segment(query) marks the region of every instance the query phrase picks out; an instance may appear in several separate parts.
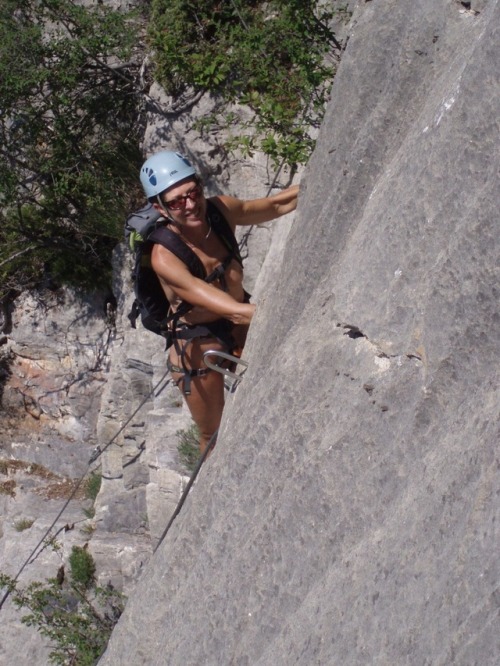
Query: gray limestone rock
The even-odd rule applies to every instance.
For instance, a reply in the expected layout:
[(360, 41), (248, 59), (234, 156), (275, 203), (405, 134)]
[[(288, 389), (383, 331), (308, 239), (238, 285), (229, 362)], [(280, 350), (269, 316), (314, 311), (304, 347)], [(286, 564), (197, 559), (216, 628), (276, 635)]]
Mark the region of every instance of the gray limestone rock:
[[(12, 306), (11, 320), (5, 344), (5, 380), (2, 384), (0, 423), (0, 572), (15, 576), (20, 572), (19, 584), (22, 589), (31, 581), (42, 581), (55, 577), (60, 566), (66, 563), (73, 545), (81, 546), (89, 541), (93, 526), (83, 510), (91, 508), (82, 491), (67, 505), (78, 480), (91, 469), (89, 460), (96, 443), (96, 432), (102, 391), (108, 370), (109, 354), (115, 332), (105, 317), (106, 293), (85, 297), (66, 289), (55, 291), (44, 291), (21, 295)], [(21, 618), (28, 610), (14, 608), (11, 595), (1, 608), (0, 663), (23, 666), (28, 663), (49, 664), (48, 639), (42, 637), (35, 628), (21, 624)], [(54, 535), (58, 549), (46, 546)], [(110, 569), (109, 565), (101, 568), (101, 575)]]
[(43, 465), (55, 472), (75, 476), (84, 472), (92, 446), (95, 446), (95, 431), (100, 403), (100, 397), (107, 370), (108, 353), (114, 334), (104, 316), (106, 294), (101, 293), (85, 299), (70, 290), (61, 289), (56, 292), (44, 291), (25, 295), (17, 300), (12, 314), (13, 328), (7, 343), (10, 356), (8, 381), (3, 392), (0, 440), (0, 457), (13, 457)]
[(229, 399), (218, 443), (168, 535), (143, 573), (100, 664), (284, 666), (310, 664), (498, 665), (500, 653), (498, 523), (500, 519), (499, 442), (498, 190), (499, 46), (499, 0), (485, 0), (467, 12), (463, 2), (389, 0), (381, 2), (360, 2), (315, 153), (302, 180), (298, 215), (286, 241), (283, 258), (269, 282), (263, 279), (260, 302), (245, 354), (251, 365), (242, 383)]
[[(68, 558), (73, 546), (82, 546), (88, 542), (89, 536), (84, 527), (88, 524), (80, 501), (72, 500), (65, 509), (63, 521), (55, 522), (66, 504), (66, 498), (71, 487), (66, 480), (58, 478), (37, 467), (12, 463), (10, 468), (0, 473), (0, 554), (1, 572), (14, 577), (22, 570), (19, 582), (21, 588), (25, 588), (29, 583), (35, 581), (43, 583), (49, 578), (55, 578), (58, 570)], [(11, 598), (7, 598), (1, 609), (0, 638), (0, 663), (18, 666), (34, 663), (49, 664), (50, 643), (33, 628), (21, 623), (21, 617), (28, 614), (28, 609), (18, 609), (11, 603)], [(4, 493), (6, 478), (14, 483), (11, 494)], [(51, 542), (46, 537), (49, 528), (55, 523), (58, 527), (49, 533), (56, 538)], [(2, 601), (6, 589), (1, 589)]]

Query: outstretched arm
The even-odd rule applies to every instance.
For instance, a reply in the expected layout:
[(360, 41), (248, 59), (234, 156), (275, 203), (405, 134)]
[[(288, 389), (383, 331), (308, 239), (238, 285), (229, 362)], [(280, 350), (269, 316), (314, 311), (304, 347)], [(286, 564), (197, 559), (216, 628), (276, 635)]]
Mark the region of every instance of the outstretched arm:
[(241, 225), (255, 225), (270, 221), (291, 212), (296, 209), (299, 186), (295, 185), (269, 197), (251, 200), (243, 200), (225, 195), (216, 196), (211, 199), (232, 226)]

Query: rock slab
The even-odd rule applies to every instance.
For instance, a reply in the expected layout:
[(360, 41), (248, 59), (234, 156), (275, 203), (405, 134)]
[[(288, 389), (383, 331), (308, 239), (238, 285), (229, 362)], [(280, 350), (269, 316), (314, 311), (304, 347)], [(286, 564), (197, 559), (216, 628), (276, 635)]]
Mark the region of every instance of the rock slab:
[(500, 553), (499, 400), (498, 230), (499, 2), (492, 0), (475, 3), (389, 0), (359, 3), (316, 151), (303, 178), (298, 215), (286, 243), (280, 268), (263, 294), (245, 352), (251, 366), (226, 410), (220, 440), (173, 527), (144, 572), (111, 639), (101, 664), (284, 666), (318, 664), (497, 665), (500, 658)]

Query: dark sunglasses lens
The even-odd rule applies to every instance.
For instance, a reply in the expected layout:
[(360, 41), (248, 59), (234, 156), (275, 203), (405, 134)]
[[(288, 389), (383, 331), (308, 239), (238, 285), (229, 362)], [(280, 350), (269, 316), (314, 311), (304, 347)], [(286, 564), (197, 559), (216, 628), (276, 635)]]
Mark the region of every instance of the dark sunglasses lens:
[(166, 202), (166, 205), (168, 209), (173, 210), (179, 210), (185, 207), (185, 199), (178, 199), (170, 202)]
[(200, 194), (201, 190), (199, 186), (195, 186), (192, 190), (185, 195), (173, 200), (169, 202), (164, 202), (168, 209), (173, 210), (180, 210), (184, 208), (186, 204), (188, 198), (193, 201), (197, 199)]

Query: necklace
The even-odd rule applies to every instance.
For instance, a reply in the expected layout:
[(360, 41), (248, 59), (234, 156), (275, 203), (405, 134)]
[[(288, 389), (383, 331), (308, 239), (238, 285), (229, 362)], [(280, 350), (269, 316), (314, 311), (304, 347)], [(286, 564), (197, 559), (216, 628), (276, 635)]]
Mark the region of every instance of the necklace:
[[(185, 236), (182, 232), (182, 230), (179, 225), (172, 221), (170, 223), (177, 231), (180, 236), (184, 241), (188, 245), (193, 247), (196, 245)], [(207, 220), (208, 231), (202, 240), (203, 245), (207, 239), (211, 236), (212, 226), (209, 220)]]
[(212, 227), (210, 223), (210, 220), (207, 220), (208, 227), (208, 231), (205, 237), (204, 236), (204, 240), (207, 240), (209, 237), (211, 233), (212, 229)]

